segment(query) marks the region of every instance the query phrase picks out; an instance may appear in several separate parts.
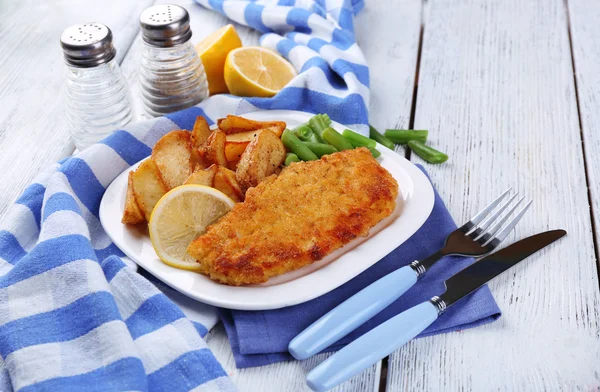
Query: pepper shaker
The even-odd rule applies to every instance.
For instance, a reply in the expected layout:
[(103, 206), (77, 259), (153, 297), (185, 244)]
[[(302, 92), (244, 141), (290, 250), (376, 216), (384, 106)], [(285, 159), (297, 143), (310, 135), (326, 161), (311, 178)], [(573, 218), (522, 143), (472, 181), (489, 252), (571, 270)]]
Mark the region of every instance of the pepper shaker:
[(130, 93), (119, 66), (115, 60), (116, 51), (112, 43), (112, 31), (106, 26), (99, 23), (87, 23), (68, 27), (62, 34), (60, 41), (68, 71), (66, 80), (65, 97), (66, 114), (72, 138), (79, 151), (99, 141), (116, 129), (121, 128), (131, 121), (133, 117)]
[(140, 66), (140, 88), (144, 110), (148, 117), (160, 116), (196, 105), (209, 96), (208, 84), (203, 65), (194, 47), (190, 41), (192, 34), (189, 23), (190, 19), (187, 11), (182, 7), (175, 5), (155, 5), (146, 9), (141, 15), (140, 20), (143, 43), (142, 56)]

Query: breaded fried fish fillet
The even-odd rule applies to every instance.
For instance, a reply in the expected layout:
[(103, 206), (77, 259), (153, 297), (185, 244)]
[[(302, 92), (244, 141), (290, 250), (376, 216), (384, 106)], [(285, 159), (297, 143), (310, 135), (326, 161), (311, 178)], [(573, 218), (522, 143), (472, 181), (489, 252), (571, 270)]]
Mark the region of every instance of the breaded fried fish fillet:
[(316, 161), (294, 163), (284, 169), (278, 177), (271, 176), (247, 192), (245, 202), (239, 203), (222, 219), (209, 227), (206, 233), (198, 238), (189, 246), (188, 251), (203, 267), (202, 272), (213, 279), (229, 285), (238, 285), (265, 282), (271, 277), (300, 268), (321, 258), (360, 236), (366, 236), (371, 228), (394, 211), (398, 192), (398, 184), (391, 174), (374, 159), (368, 149), (360, 148), (328, 155)]

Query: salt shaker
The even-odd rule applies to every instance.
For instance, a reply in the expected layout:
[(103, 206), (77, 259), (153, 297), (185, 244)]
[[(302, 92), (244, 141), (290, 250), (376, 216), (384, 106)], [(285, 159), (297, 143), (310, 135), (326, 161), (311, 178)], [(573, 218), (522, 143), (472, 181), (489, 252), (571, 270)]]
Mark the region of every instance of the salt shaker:
[(155, 5), (145, 10), (141, 15), (140, 20), (143, 43), (142, 56), (140, 66), (140, 87), (144, 109), (148, 116), (155, 117), (187, 108), (195, 105), (209, 96), (208, 84), (203, 65), (194, 47), (190, 41), (192, 34), (189, 23), (189, 14), (184, 8), (176, 5)]
[(68, 68), (65, 93), (66, 114), (72, 138), (76, 146), (80, 150), (99, 141), (115, 130), (121, 128), (133, 119), (132, 104), (128, 86), (124, 79), (119, 66), (115, 60), (116, 51), (112, 43), (112, 31), (106, 26), (99, 23), (87, 23), (70, 26), (62, 33), (60, 41), (64, 54), (64, 58)]

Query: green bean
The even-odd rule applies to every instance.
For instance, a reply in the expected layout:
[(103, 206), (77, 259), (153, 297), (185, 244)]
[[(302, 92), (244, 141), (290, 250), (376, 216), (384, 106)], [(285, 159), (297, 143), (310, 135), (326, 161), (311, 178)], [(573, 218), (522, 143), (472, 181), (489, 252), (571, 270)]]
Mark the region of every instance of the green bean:
[(419, 141), (412, 140), (408, 142), (408, 145), (412, 151), (413, 151), (420, 157), (426, 161), (433, 164), (442, 163), (448, 160), (448, 156), (447, 155), (430, 147)]
[(313, 131), (316, 133), (320, 136), (322, 136), (323, 131), (330, 126), (331, 122), (330, 117), (326, 114), (317, 114), (309, 119), (309, 124)]
[(326, 144), (322, 143), (306, 142), (303, 143), (316, 155), (320, 158), (324, 155), (326, 155), (334, 153), (338, 151), (333, 145)]
[(394, 150), (395, 146), (394, 143), (384, 136), (377, 131), (374, 127), (370, 125), (370, 135), (369, 133), (370, 138), (374, 140), (384, 146), (392, 150)]
[(374, 158), (378, 158), (381, 154), (377, 149), (373, 148), (369, 148), (369, 149), (371, 153)]
[(318, 158), (315, 154), (296, 137), (293, 132), (286, 128), (283, 133), (281, 139), (284, 145), (288, 151), (294, 153), (299, 159), (304, 161), (317, 160)]
[(370, 148), (376, 148), (376, 141), (359, 134), (348, 129), (345, 129), (342, 134), (345, 138), (349, 140), (354, 147), (360, 146)]
[(425, 143), (427, 139), (428, 134), (428, 130), (408, 130), (390, 129), (385, 130), (385, 136), (394, 143), (399, 144), (407, 144), (410, 140), (420, 141), (421, 143)]
[(307, 142), (305, 141), (309, 141), (312, 139), (313, 131), (308, 125), (302, 125), (293, 129), (294, 134), (302, 141)]
[(286, 156), (284, 163), (285, 166), (289, 166), (292, 162), (298, 162), (300, 161), (297, 155), (293, 153), (287, 153)]
[(332, 128), (326, 128), (323, 132), (322, 136), (324, 140), (328, 143), (332, 145), (339, 151), (352, 149), (354, 148), (350, 142), (343, 136)]
[(322, 137), (322, 136), (317, 133), (318, 132), (313, 132), (310, 141), (311, 142), (317, 143), (326, 144), (326, 143)]

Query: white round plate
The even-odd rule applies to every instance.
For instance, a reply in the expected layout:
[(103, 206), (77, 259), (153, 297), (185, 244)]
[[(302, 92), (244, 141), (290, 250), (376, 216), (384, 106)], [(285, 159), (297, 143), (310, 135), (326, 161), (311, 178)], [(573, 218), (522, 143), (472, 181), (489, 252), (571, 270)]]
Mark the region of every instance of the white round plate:
[[(434, 202), (433, 188), (425, 175), (410, 161), (383, 146), (377, 145), (381, 155), (378, 160), (393, 176), (399, 184), (399, 196), (396, 211), (372, 229), (368, 237), (357, 239), (319, 261), (302, 268), (271, 279), (265, 284), (236, 287), (219, 284), (200, 274), (167, 266), (157, 257), (145, 228), (133, 227), (121, 223), (127, 186), (128, 170), (115, 179), (106, 191), (100, 205), (100, 220), (105, 230), (116, 245), (130, 258), (140, 266), (165, 283), (184, 294), (199, 301), (224, 308), (246, 310), (263, 310), (280, 308), (308, 301), (324, 294), (340, 286), (371, 266), (403, 243), (421, 227), (431, 212)], [(312, 115), (308, 113), (282, 110), (251, 112), (243, 117), (265, 121), (285, 121), (289, 129), (306, 122)], [(341, 131), (347, 127), (334, 122), (333, 127)], [(139, 163), (130, 168), (135, 169)]]

